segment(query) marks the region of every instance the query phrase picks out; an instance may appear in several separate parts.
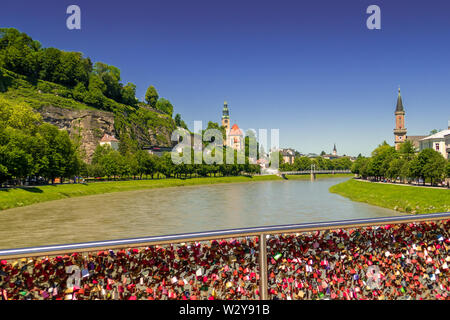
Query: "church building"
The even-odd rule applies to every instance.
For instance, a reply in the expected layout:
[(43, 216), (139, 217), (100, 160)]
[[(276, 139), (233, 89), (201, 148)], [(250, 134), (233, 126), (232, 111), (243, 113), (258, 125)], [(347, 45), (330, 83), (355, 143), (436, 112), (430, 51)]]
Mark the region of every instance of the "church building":
[(399, 150), (402, 143), (403, 143), (407, 140), (411, 142), (416, 150), (419, 151), (420, 147), (420, 141), (427, 136), (423, 136), (425, 135), (419, 136), (407, 136), (407, 130), (405, 126), (405, 112), (401, 95), (399, 87), (398, 92), (398, 96), (396, 108), (395, 113), (395, 121), (396, 125), (394, 130), (395, 142), (395, 150)]
[(224, 142), (224, 146), (229, 146), (238, 151), (244, 150), (245, 146), (244, 134), (237, 124), (234, 124), (230, 129), (230, 121), (228, 105), (225, 100), (222, 113), (222, 125), (225, 129), (226, 134), (226, 138)]
[(402, 143), (406, 141), (406, 135), (407, 131), (405, 125), (405, 112), (403, 106), (402, 99), (400, 91), (400, 87), (398, 90), (398, 96), (396, 110), (395, 109), (396, 126), (394, 130), (395, 140), (395, 150), (399, 150)]

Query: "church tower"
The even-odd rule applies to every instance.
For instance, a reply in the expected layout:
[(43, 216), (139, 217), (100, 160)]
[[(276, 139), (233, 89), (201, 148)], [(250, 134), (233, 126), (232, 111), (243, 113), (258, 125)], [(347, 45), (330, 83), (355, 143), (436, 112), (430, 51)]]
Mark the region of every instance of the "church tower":
[(225, 127), (225, 131), (228, 135), (228, 133), (230, 129), (230, 123), (229, 114), (228, 105), (226, 101), (224, 103), (222, 114), (222, 126)]
[(406, 135), (407, 131), (405, 127), (405, 113), (402, 101), (401, 93), (400, 92), (400, 87), (398, 90), (398, 95), (397, 104), (395, 112), (396, 126), (394, 130), (395, 140), (395, 149), (398, 150), (403, 142), (405, 142), (406, 138)]
[(337, 151), (335, 143), (334, 146), (332, 153), (333, 156), (337, 156)]

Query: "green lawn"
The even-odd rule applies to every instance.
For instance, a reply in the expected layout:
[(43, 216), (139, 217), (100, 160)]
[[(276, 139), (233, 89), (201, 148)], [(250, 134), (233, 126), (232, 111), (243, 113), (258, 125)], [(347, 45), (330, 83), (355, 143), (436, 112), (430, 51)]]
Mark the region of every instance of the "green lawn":
[[(243, 176), (233, 177), (214, 177), (183, 179), (166, 179), (142, 180), (97, 182), (82, 184), (66, 184), (24, 188), (6, 189), (0, 189), (0, 210), (30, 205), (36, 203), (61, 199), (99, 194), (157, 188), (187, 186), (226, 183), (238, 183), (277, 180), (282, 181), (280, 177), (272, 175), (262, 176), (247, 177)], [(309, 175), (303, 176), (289, 176), (288, 179), (310, 179)], [(318, 178), (341, 177), (346, 175), (327, 175), (317, 175)]]
[(414, 213), (423, 213), (446, 212), (450, 212), (450, 190), (398, 185), (383, 184), (360, 181), (354, 179), (332, 186), (329, 191), (343, 196), (349, 198), (354, 201), (362, 202), (396, 210), (401, 212)]

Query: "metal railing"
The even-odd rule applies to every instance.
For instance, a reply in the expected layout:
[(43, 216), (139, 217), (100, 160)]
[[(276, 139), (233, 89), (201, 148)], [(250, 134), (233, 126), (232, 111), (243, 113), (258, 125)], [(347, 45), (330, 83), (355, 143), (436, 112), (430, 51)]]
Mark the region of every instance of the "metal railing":
[(79, 243), (12, 249), (0, 250), (0, 259), (6, 260), (37, 257), (52, 256), (77, 252), (85, 252), (110, 249), (123, 249), (137, 247), (144, 247), (156, 245), (182, 243), (192, 241), (202, 241), (233, 238), (240, 238), (254, 236), (259, 237), (259, 259), (260, 281), (260, 299), (266, 300), (268, 295), (266, 236), (271, 235), (296, 233), (325, 230), (340, 229), (348, 229), (352, 228), (377, 226), (389, 224), (399, 224), (417, 222), (427, 222), (450, 219), (450, 212), (439, 213), (416, 215), (407, 215), (388, 217), (345, 220), (283, 225), (267, 226), (233, 229), (178, 234), (172, 235), (144, 237)]

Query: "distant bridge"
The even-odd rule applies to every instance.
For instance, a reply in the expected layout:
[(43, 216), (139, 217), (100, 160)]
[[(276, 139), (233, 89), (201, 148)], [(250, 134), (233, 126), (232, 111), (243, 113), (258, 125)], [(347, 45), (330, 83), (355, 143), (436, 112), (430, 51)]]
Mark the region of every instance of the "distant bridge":
[(312, 174), (310, 173), (319, 174), (330, 174), (347, 173), (351, 173), (351, 170), (307, 170), (303, 171), (292, 171), (280, 172), (281, 175), (295, 175)]
[(309, 175), (311, 176), (311, 180), (315, 180), (316, 174), (334, 174), (347, 173), (351, 173), (351, 170), (317, 170), (313, 169), (311, 170), (297, 171), (293, 171), (279, 172), (279, 174), (282, 178), (287, 179), (286, 176), (289, 175)]

